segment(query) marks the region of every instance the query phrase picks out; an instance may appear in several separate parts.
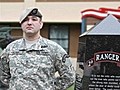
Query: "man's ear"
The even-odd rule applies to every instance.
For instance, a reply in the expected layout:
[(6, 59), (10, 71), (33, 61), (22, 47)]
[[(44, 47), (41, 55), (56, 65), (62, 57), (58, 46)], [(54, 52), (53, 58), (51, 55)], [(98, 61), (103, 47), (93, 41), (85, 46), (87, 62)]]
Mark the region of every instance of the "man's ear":
[(43, 22), (41, 20), (40, 22), (41, 26), (40, 24), (40, 30), (43, 26)]

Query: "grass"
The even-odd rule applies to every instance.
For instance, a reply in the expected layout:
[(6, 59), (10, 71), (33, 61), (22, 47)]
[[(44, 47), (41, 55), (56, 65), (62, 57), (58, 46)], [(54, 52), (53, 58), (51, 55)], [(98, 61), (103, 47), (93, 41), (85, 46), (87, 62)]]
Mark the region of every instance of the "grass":
[(74, 85), (73, 85), (66, 90), (74, 90)]

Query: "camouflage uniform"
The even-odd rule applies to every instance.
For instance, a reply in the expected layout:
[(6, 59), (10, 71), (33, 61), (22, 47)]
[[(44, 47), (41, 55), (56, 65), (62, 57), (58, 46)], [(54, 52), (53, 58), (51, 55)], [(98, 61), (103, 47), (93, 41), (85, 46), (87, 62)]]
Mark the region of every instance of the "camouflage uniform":
[[(75, 72), (71, 63), (70, 58), (60, 45), (45, 38), (41, 37), (36, 43), (29, 48), (26, 48), (25, 39), (19, 39), (9, 44), (1, 55), (1, 65), (0, 67), (2, 71), (1, 80), (2, 83), (7, 86), (8, 84), (9, 88), (8, 90), (66, 90), (66, 88), (70, 86), (74, 83), (75, 79)], [(59, 77), (55, 77), (55, 74), (57, 70), (60, 76)]]

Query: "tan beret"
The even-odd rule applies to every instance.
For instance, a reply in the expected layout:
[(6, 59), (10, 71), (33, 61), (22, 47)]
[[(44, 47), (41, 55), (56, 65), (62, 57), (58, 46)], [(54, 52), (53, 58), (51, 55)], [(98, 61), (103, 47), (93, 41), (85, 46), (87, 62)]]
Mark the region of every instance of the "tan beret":
[(38, 8), (34, 7), (30, 7), (30, 8), (25, 9), (22, 13), (20, 17), (20, 19), (19, 23), (22, 23), (27, 16), (32, 15), (42, 18), (42, 14), (40, 12)]

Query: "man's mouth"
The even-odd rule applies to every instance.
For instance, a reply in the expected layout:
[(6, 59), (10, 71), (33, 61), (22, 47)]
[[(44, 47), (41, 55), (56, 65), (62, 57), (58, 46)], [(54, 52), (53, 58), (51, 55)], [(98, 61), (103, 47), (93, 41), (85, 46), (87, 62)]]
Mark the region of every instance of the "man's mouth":
[(30, 30), (34, 28), (32, 27), (27, 27), (26, 29)]

